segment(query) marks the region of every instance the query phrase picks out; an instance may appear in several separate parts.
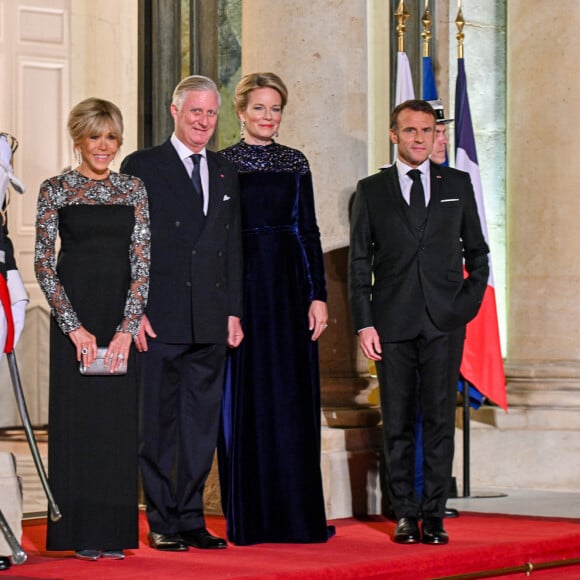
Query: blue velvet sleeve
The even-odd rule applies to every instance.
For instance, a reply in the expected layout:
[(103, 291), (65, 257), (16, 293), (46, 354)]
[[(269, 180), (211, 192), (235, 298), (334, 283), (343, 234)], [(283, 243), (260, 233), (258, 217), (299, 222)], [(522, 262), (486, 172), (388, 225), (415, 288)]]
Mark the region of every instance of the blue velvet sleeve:
[(312, 281), (313, 289), (312, 300), (320, 300), (326, 302), (327, 296), (324, 267), (324, 261), (320, 238), (320, 232), (316, 220), (313, 188), (311, 171), (309, 171), (299, 176), (299, 210), (298, 219), (299, 235), (307, 256), (309, 268), (309, 273)]

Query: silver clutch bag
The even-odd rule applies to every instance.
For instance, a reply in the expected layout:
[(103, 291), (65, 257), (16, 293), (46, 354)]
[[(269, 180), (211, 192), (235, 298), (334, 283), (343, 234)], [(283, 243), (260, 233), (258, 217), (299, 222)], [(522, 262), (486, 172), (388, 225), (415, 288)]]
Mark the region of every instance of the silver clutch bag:
[(111, 373), (109, 368), (105, 366), (105, 360), (104, 358), (107, 351), (107, 347), (98, 347), (97, 352), (97, 357), (89, 367), (85, 367), (82, 362), (80, 363), (79, 370), (82, 375), (93, 376), (108, 376), (127, 375), (127, 366), (126, 361), (123, 361), (124, 364), (116, 369), (115, 372)]

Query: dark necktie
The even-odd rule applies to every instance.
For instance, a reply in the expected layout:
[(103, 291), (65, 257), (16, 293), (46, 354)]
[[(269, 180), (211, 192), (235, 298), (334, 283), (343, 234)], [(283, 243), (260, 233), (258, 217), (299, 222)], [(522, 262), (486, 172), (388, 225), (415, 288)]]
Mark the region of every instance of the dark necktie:
[(410, 207), (413, 212), (422, 223), (426, 217), (425, 196), (421, 178), (421, 172), (416, 169), (412, 169), (407, 174), (413, 181), (410, 192)]
[(421, 179), (421, 172), (416, 169), (408, 171), (407, 175), (411, 178), (413, 182), (410, 192), (410, 207), (416, 210), (421, 211), (425, 209), (425, 198), (424, 191)]
[(200, 172), (200, 164), (202, 155), (198, 153), (190, 155), (193, 162), (193, 168), (191, 178), (195, 194), (196, 199), (196, 203), (201, 211), (203, 216), (203, 208), (204, 204), (203, 191)]

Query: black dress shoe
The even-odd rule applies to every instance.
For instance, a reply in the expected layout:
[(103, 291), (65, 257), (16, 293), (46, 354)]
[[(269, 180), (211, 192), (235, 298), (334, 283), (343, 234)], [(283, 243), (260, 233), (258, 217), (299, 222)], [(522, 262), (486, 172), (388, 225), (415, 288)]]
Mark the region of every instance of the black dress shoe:
[(0, 571), (8, 570), (11, 566), (11, 562), (9, 557), (0, 557)]
[(445, 507), (444, 517), (447, 518), (455, 518), (459, 517), (459, 513), (457, 509)]
[(443, 523), (442, 518), (432, 517), (434, 518), (426, 518), (423, 520), (422, 539), (422, 543), (427, 544), (435, 545), (442, 544), (447, 544), (449, 540), (449, 536), (443, 527)]
[(398, 520), (394, 535), (394, 542), (404, 544), (418, 543), (421, 538), (417, 518), (407, 517), (403, 517)]
[(204, 528), (199, 528), (201, 529), (192, 530), (185, 532), (181, 532), (181, 536), (187, 545), (200, 549), (222, 549), (227, 548), (227, 542), (223, 539), (212, 535)]
[(179, 534), (163, 534), (150, 531), (148, 535), (149, 543), (152, 548), (162, 551), (188, 551), (188, 545)]

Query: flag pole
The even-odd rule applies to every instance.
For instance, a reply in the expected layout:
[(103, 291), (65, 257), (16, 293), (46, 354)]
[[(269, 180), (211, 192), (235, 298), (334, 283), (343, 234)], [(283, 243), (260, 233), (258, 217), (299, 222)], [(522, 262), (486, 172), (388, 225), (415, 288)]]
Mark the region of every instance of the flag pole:
[(409, 14), (406, 9), (404, 0), (400, 0), (398, 7), (394, 14), (396, 18), (397, 22), (396, 30), (397, 36), (397, 52), (405, 52), (405, 46), (406, 20), (409, 18)]
[[(469, 397), (469, 385), (464, 380), (463, 389), (463, 403), (462, 407), (463, 413), (463, 498), (470, 497), (471, 492), (470, 485), (470, 420)], [(461, 0), (458, 0), (458, 12), (455, 21), (456, 26), (458, 31), (456, 35), (457, 43), (457, 55), (458, 59), (463, 59), (464, 55), (464, 35), (463, 30), (465, 22), (462, 12), (461, 5)]]
[[(398, 5), (397, 9), (394, 13), (396, 20), (397, 50), (397, 62), (396, 81), (394, 105), (398, 105), (404, 101), (415, 98), (415, 95), (411, 71), (407, 55), (405, 52), (405, 35), (407, 27), (406, 22), (410, 15), (405, 6), (405, 2), (401, 0)], [(393, 160), (396, 156), (396, 146), (393, 144)]]
[(456, 26), (458, 30), (456, 37), (458, 42), (457, 51), (457, 55), (458, 59), (464, 59), (464, 37), (463, 28), (465, 24), (465, 21), (462, 13), (461, 0), (458, 0), (458, 12), (455, 21)]
[(431, 31), (432, 21), (432, 17), (431, 12), (429, 6), (429, 0), (425, 0), (425, 10), (422, 17), (421, 21), (423, 25), (424, 30), (421, 34), (423, 41), (422, 48), (423, 46), (422, 57), (431, 57), (430, 51), (432, 34)]
[[(463, 472), (463, 498), (492, 498), (505, 497), (507, 494), (500, 492), (479, 492), (475, 495), (471, 495), (470, 482), (470, 390), (472, 386), (470, 382), (464, 378), (463, 381)], [(464, 35), (463, 30), (465, 22), (462, 12), (461, 4), (461, 0), (458, 0), (458, 12), (455, 22), (458, 31), (456, 35), (457, 42), (458, 68), (458, 80), (461, 72), (461, 77), (465, 83), (464, 54)], [(468, 117), (470, 117), (469, 112), (469, 106), (466, 91), (464, 97)], [(456, 128), (459, 121), (460, 114), (458, 112), (456, 101)], [(478, 172), (476, 181), (480, 181)], [(473, 128), (470, 126), (470, 132), (473, 133)], [(479, 211), (483, 211), (482, 205)], [(456, 156), (456, 166), (457, 164), (457, 154)], [(471, 170), (467, 170), (471, 175)], [(471, 126), (470, 118), (469, 122)]]

